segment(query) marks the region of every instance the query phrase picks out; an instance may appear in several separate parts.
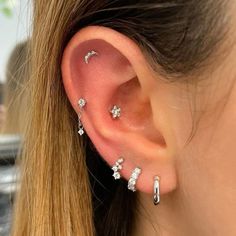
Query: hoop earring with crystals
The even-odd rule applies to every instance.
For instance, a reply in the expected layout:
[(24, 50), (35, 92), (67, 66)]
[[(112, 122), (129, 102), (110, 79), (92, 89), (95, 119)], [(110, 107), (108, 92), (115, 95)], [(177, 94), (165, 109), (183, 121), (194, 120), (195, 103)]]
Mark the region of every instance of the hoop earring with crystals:
[(142, 171), (141, 168), (137, 167), (133, 170), (133, 171), (130, 178), (128, 182), (128, 189), (134, 192), (136, 191), (136, 183)]

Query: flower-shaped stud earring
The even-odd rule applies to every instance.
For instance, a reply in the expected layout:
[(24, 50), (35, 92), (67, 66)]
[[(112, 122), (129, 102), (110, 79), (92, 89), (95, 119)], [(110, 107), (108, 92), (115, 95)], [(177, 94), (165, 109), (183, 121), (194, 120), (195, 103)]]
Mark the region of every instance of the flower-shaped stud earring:
[(121, 114), (121, 108), (116, 105), (114, 105), (112, 109), (110, 111), (111, 114), (113, 119), (117, 119), (120, 118)]

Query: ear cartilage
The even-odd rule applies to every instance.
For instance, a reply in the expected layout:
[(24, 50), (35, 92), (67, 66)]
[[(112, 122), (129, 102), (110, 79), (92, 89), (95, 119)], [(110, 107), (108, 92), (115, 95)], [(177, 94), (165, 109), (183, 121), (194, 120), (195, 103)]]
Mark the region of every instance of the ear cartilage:
[(154, 194), (153, 201), (154, 205), (158, 205), (160, 202), (160, 180), (159, 176), (155, 176), (154, 179)]
[(136, 191), (136, 183), (139, 177), (142, 172), (141, 168), (137, 167), (133, 170), (133, 171), (130, 178), (128, 182), (128, 189), (134, 192)]
[(96, 51), (92, 50), (93, 51), (90, 51), (85, 55), (84, 60), (86, 64), (89, 64), (89, 61), (92, 56), (98, 56), (98, 53)]
[(84, 128), (82, 123), (81, 120), (82, 113), (83, 109), (85, 106), (87, 102), (86, 101), (84, 98), (80, 98), (78, 102), (78, 104), (80, 108), (80, 110), (78, 114), (78, 132), (81, 137), (84, 133)]
[(116, 105), (114, 105), (112, 109), (110, 111), (111, 114), (113, 119), (117, 119), (120, 118), (121, 114), (121, 108)]
[(120, 179), (121, 177), (120, 171), (123, 167), (122, 166), (123, 161), (124, 163), (124, 158), (121, 157), (121, 159), (120, 157), (112, 167), (113, 172), (114, 170), (113, 176), (115, 180)]

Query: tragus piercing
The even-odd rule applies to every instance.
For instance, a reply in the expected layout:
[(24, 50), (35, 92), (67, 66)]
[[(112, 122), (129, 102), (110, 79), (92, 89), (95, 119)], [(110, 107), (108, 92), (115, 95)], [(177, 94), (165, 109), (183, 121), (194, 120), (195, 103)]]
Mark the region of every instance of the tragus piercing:
[(84, 128), (82, 123), (81, 120), (82, 113), (83, 109), (85, 106), (87, 102), (86, 101), (84, 98), (80, 98), (78, 102), (78, 104), (80, 108), (80, 110), (78, 114), (78, 132), (81, 137), (84, 133)]
[(158, 205), (160, 202), (160, 180), (159, 176), (155, 176), (154, 179), (154, 194), (153, 201), (154, 205)]
[(92, 56), (98, 56), (98, 53), (96, 51), (92, 50), (93, 51), (90, 51), (85, 55), (84, 60), (86, 64), (89, 64), (89, 61)]
[(133, 170), (133, 171), (130, 178), (128, 182), (128, 189), (134, 192), (136, 191), (136, 183), (142, 171), (141, 168), (137, 167)]
[(113, 176), (115, 180), (116, 180), (121, 178), (120, 172), (119, 172), (122, 168), (122, 163), (124, 162), (124, 158), (120, 157), (122, 158), (120, 158), (116, 161), (115, 165), (112, 166), (112, 170), (114, 171)]
[(111, 114), (113, 119), (117, 119), (120, 118), (121, 114), (121, 108), (116, 105), (114, 105), (112, 109), (110, 111)]

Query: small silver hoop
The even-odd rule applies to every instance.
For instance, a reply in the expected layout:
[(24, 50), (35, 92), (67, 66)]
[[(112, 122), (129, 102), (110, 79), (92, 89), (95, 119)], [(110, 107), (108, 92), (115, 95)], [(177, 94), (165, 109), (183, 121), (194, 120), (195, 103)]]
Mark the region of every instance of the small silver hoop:
[(158, 205), (160, 202), (160, 180), (159, 176), (155, 176), (154, 179), (154, 196), (153, 201), (154, 205)]

